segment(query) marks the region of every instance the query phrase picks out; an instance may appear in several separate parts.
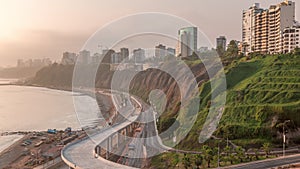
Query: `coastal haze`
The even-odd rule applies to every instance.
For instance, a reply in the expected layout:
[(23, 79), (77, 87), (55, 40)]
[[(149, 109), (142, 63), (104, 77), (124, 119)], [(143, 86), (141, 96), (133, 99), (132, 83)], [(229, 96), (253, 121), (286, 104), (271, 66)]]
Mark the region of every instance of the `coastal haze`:
[[(79, 0), (69, 0), (63, 1), (55, 0), (51, 0), (33, 1), (35, 0), (21, 1), (14, 0), (4, 1), (0, 1), (0, 66), (16, 66), (17, 59), (42, 58), (49, 58), (55, 61), (59, 61), (64, 51), (69, 51), (78, 52), (90, 36), (100, 28), (113, 21), (125, 16), (145, 12), (160, 12), (182, 17), (198, 26), (208, 37), (212, 43), (215, 43), (215, 37), (219, 36), (219, 33), (226, 31), (226, 36), (230, 39), (239, 39), (243, 36), (241, 30), (242, 24), (241, 20), (242, 14), (242, 9), (247, 9), (254, 3), (261, 2), (261, 6), (266, 8), (271, 4), (279, 4), (280, 0), (259, 1), (253, 0), (244, 1), (232, 0), (221, 1), (217, 0), (208, 1), (198, 0), (192, 0), (188, 2), (168, 0), (164, 1), (159, 0), (149, 1), (144, 1), (134, 0), (129, 3), (125, 1), (114, 0), (108, 1), (98, 1), (94, 0), (86, 2)], [(300, 12), (296, 11), (296, 18), (300, 18)], [(123, 28), (135, 30), (135, 26)], [(156, 25), (154, 26), (168, 27), (168, 24), (164, 25)], [(170, 32), (176, 36), (177, 32)], [(106, 43), (101, 45), (107, 46)]]
[(0, 0), (0, 169), (51, 169), (118, 168), (122, 169), (147, 168), (239, 168), (260, 169), (278, 167), (287, 168), (300, 166), (300, 99), (300, 23), (299, 0), (254, 0), (242, 1), (238, 0), (216, 1), (192, 0), (188, 1), (160, 0), (147, 1), (133, 0), (128, 1), (114, 0), (107, 1), (91, 0), (87, 2), (80, 0), (30, 0), (24, 1), (12, 0), (8, 1)]

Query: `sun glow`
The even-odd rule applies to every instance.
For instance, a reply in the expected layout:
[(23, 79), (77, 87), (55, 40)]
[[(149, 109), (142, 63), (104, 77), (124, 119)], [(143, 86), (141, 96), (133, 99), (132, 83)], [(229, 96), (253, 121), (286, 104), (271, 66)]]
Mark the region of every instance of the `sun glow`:
[(0, 41), (9, 40), (15, 38), (15, 30), (20, 29), (24, 26), (24, 21), (22, 18), (22, 16), (24, 16), (21, 11), (20, 3), (19, 3), (16, 1), (2, 1), (0, 0)]
[(5, 40), (12, 39), (14, 37), (13, 32), (12, 30), (8, 29), (6, 29), (0, 25), (1, 29), (0, 27), (0, 42), (1, 40)]

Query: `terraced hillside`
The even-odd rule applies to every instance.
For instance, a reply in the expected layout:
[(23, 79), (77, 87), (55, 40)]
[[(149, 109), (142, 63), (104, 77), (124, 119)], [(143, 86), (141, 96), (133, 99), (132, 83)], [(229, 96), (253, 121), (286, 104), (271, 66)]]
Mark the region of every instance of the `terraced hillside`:
[[(300, 138), (297, 138), (297, 130), (300, 126), (300, 56), (289, 55), (258, 57), (249, 61), (243, 60), (236, 62), (226, 68), (227, 88), (227, 98), (225, 111), (223, 115), (218, 130), (214, 133), (219, 137), (224, 138), (228, 137), (232, 140), (236, 140), (237, 143), (246, 144), (250, 143), (257, 144), (261, 144), (266, 141), (275, 143), (279, 143), (282, 130), (277, 125), (288, 119), (292, 121), (288, 125), (289, 133), (293, 133), (291, 140), (296, 142)], [(201, 128), (207, 114), (211, 95), (210, 85), (208, 81), (206, 84), (201, 87), (201, 97), (202, 101), (200, 107), (201, 111), (196, 124), (186, 140), (182, 141), (180, 148), (191, 149), (197, 146), (186, 143), (197, 142)]]

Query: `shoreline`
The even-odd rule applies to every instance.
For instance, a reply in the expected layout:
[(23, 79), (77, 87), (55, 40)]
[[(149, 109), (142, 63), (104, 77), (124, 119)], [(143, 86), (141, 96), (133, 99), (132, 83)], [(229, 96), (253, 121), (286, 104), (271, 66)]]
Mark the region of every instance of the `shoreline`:
[[(69, 143), (83, 138), (87, 136), (83, 130), (58, 130), (54, 133), (46, 131), (39, 132), (33, 131), (35, 132), (6, 132), (0, 136), (0, 142), (6, 145), (0, 153), (0, 168), (6, 168), (4, 167), (13, 168), (22, 168), (26, 166), (26, 168), (32, 168), (43, 165), (49, 162), (53, 159), (60, 157), (62, 147)], [(12, 137), (13, 142), (9, 140), (2, 140), (1, 137)], [(18, 139), (13, 138), (18, 136)]]
[(1, 142), (0, 149), (0, 155), (7, 150), (14, 146), (14, 144), (18, 142), (23, 139), (26, 135), (22, 134), (12, 134), (8, 135), (1, 135), (0, 138), (0, 144)]
[(12, 83), (8, 84), (4, 84), (1, 86), (6, 86), (4, 85), (11, 86), (15, 86), (28, 87), (32, 87), (41, 88), (55, 90), (69, 92), (73, 92), (72, 89), (73, 88), (67, 87), (62, 87), (48, 86), (44, 86), (36, 84), (32, 84), (16, 83)]
[[(35, 131), (33, 130), (31, 131), (13, 131), (5, 132), (7, 131), (1, 132), (0, 133), (0, 137), (4, 136), (19, 135), (25, 135), (29, 134), (42, 133), (47, 132), (47, 130), (43, 130), (39, 131), (35, 130)], [(78, 132), (83, 131), (82, 129), (75, 129), (72, 131)], [(62, 132), (65, 130), (63, 129), (57, 129), (57, 132)]]
[[(72, 138), (72, 142), (87, 136), (85, 132), (82, 128), (74, 128), (70, 137), (66, 133), (65, 128), (57, 128), (57, 134), (48, 133), (46, 129), (40, 130), (30, 130), (0, 131), (0, 138), (8, 136), (20, 135), (19, 139), (12, 142), (1, 151), (0, 152), (0, 168), (5, 167), (23, 167), (28, 164), (34, 167), (38, 165), (42, 165), (48, 162), (48, 159), (41, 156), (52, 154), (54, 150), (55, 158), (60, 156), (60, 152), (66, 141)], [(1, 86), (9, 86), (30, 87), (44, 89), (55, 90), (61, 92), (70, 92), (70, 94), (79, 93), (87, 95), (91, 95), (92, 91), (84, 91), (83, 88), (81, 93), (79, 89), (73, 93), (72, 88), (68, 87), (46, 86), (31, 84), (12, 83), (10, 84), (6, 84)], [(30, 141), (30, 145), (24, 145), (28, 140)], [(38, 154), (40, 156), (37, 158)], [(41, 151), (42, 153), (38, 152)], [(41, 145), (38, 144), (41, 143)]]
[[(78, 93), (79, 94), (88, 94), (86, 93), (80, 93), (79, 88), (79, 90), (74, 92), (72, 89), (72, 87), (68, 87), (50, 86), (46, 86), (35, 84), (27, 84), (23, 82), (20, 82), (16, 81), (18, 82), (13, 82), (6, 84), (0, 84), (0, 88), (2, 86), (12, 86), (27, 87), (31, 87), (45, 89), (53, 90), (58, 91), (66, 92), (70, 92), (70, 94)], [(37, 132), (46, 132), (44, 131), (48, 129), (43, 129), (45, 130), (20, 130), (12, 131), (0, 131), (0, 136), (7, 135), (22, 134), (24, 135)], [(71, 126), (68, 127), (72, 127), (74, 130), (75, 131), (82, 131), (82, 128), (74, 128)], [(63, 131), (65, 129), (63, 128), (59, 129), (55, 128), (59, 131)], [(104, 88), (103, 88), (102, 90), (108, 90)], [(83, 89), (82, 91), (84, 91)]]
[[(56, 126), (52, 126), (50, 127), (37, 129), (33, 128), (29, 129), (24, 129), (20, 128), (15, 130), (14, 129), (12, 130), (8, 128), (9, 129), (0, 130), (0, 136), (10, 135), (17, 134), (27, 134), (37, 132), (43, 132), (48, 130), (49, 129), (54, 128), (58, 130), (63, 130), (68, 127), (72, 127), (73, 129), (77, 131), (81, 131), (83, 127), (79, 126), (69, 126), (61, 127), (57, 128)], [(60, 92), (68, 94), (70, 97), (74, 97), (72, 95), (77, 93), (71, 91), (71, 89), (70, 88), (54, 87), (48, 86), (34, 85), (30, 85), (22, 83), (9, 83), (5, 84), (0, 84), (0, 88), (1, 86), (6, 87), (4, 86), (11, 87), (18, 87), (31, 88), (35, 89), (33, 88), (44, 90), (42, 89), (48, 90), (51, 92)]]

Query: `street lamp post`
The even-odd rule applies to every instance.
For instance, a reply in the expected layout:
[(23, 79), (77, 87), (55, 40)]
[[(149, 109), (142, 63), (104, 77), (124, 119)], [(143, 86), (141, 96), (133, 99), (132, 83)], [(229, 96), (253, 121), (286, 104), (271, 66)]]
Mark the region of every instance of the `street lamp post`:
[(285, 145), (286, 139), (285, 130), (284, 126), (285, 128), (285, 124), (290, 122), (290, 120), (285, 120), (283, 124), (283, 158), (285, 155)]
[(220, 168), (220, 142), (218, 140), (218, 168)]

